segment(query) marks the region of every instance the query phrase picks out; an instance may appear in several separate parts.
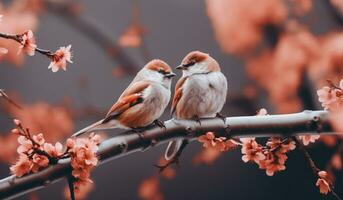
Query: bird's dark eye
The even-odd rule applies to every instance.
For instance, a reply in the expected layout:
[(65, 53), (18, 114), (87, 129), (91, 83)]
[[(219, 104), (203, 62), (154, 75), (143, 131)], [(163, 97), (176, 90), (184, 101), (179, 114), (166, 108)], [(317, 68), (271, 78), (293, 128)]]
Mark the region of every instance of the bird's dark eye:
[(164, 75), (168, 73), (162, 69), (161, 68), (158, 72)]
[(188, 67), (192, 66), (197, 62), (193, 61), (191, 61), (188, 63), (183, 65), (183, 66), (188, 68)]

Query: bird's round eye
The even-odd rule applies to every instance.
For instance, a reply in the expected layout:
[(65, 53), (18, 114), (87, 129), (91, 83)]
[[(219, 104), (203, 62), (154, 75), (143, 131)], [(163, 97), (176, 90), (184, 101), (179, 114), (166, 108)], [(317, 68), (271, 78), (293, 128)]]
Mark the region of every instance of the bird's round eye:
[(166, 74), (166, 72), (162, 69), (158, 70), (158, 72), (162, 74)]
[(189, 63), (184, 65), (185, 67), (189, 67), (194, 65), (196, 62), (194, 61), (190, 61)]

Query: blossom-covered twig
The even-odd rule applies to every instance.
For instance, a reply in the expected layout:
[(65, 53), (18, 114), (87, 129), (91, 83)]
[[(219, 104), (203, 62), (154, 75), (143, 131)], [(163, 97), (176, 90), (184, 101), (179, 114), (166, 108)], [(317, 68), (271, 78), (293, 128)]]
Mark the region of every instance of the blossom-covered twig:
[[(100, 164), (112, 159), (127, 155), (134, 152), (141, 151), (153, 146), (165, 143), (176, 138), (190, 138), (193, 142), (195, 138), (207, 132), (211, 131), (215, 132), (217, 137), (225, 136), (234, 137), (262, 137), (283, 136), (288, 137), (300, 133), (304, 133), (309, 134), (313, 133), (318, 134), (332, 131), (329, 121), (329, 116), (327, 111), (303, 111), (305, 112), (280, 115), (254, 116), (250, 116), (232, 117), (226, 118), (225, 123), (221, 118), (201, 119), (200, 123), (192, 120), (177, 120), (173, 119), (165, 122), (166, 129), (156, 126), (149, 127), (143, 132), (139, 133), (132, 131), (128, 131), (106, 140), (101, 143), (97, 152)], [(70, 174), (72, 169), (70, 158), (60, 159), (56, 165), (50, 166), (36, 173), (27, 175), (19, 178), (14, 176), (8, 177), (0, 180), (0, 198), (12, 198), (29, 192), (30, 191), (41, 188), (46, 185)]]
[(0, 37), (6, 39), (12, 40), (18, 42), (20, 45), (18, 53), (22, 51), (23, 51), (30, 56), (32, 56), (37, 52), (45, 56), (51, 60), (50, 64), (48, 68), (53, 70), (51, 71), (56, 72), (60, 69), (64, 69), (62, 70), (66, 71), (66, 66), (67, 62), (72, 63), (71, 58), (72, 58), (71, 49), (71, 45), (70, 45), (66, 47), (61, 47), (57, 51), (53, 52), (49, 50), (45, 50), (37, 47), (36, 43), (35, 38), (32, 31), (31, 30), (27, 30), (27, 31), (21, 34), (12, 34), (0, 33)]
[(318, 179), (316, 185), (317, 186), (319, 187), (320, 191), (323, 194), (327, 194), (329, 191), (337, 200), (341, 200), (341, 199), (335, 191), (334, 191), (332, 183), (328, 180), (327, 173), (326, 171), (321, 171), (317, 166), (312, 158), (305, 148), (302, 142), (301, 143), (297, 137), (292, 137), (292, 138), (296, 143), (296, 144), (303, 153), (306, 159), (310, 166), (313, 173)]
[(106, 54), (108, 56), (121, 67), (129, 74), (135, 74), (139, 69), (139, 64), (135, 63), (115, 41), (105, 33), (101, 27), (95, 22), (87, 18), (82, 17), (75, 11), (75, 7), (77, 7), (77, 3), (69, 1), (62, 1), (44, 0), (44, 4), (47, 9), (54, 14), (61, 17), (65, 22), (69, 24), (74, 28), (78, 30), (88, 38), (100, 47)]
[(92, 134), (90, 134), (88, 138), (69, 138), (66, 142), (66, 147), (64, 150), (62, 144), (58, 142), (54, 145), (46, 142), (43, 133), (36, 134), (32, 134), (29, 128), (25, 128), (20, 120), (15, 119), (14, 121), (16, 128), (12, 130), (12, 133), (18, 135), (18, 143), (20, 144), (17, 150), (19, 157), (18, 161), (10, 167), (11, 173), (17, 177), (22, 177), (25, 175), (36, 173), (49, 166), (56, 165), (60, 159), (71, 158), (71, 165), (72, 169), (70, 174), (67, 175), (70, 192), (70, 196), (72, 200), (75, 200), (75, 191), (79, 191), (79, 187), (91, 183), (90, 174), (91, 170), (97, 165), (98, 161), (96, 154), (100, 140), (99, 136)]

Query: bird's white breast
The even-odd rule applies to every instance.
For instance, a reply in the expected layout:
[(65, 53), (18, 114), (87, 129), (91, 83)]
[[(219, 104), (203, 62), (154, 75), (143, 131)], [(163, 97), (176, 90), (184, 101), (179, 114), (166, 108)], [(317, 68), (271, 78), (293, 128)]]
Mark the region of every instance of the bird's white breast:
[(152, 83), (148, 88), (144, 90), (143, 95), (144, 102), (143, 102), (146, 109), (150, 112), (152, 117), (155, 119), (159, 118), (162, 114), (167, 106), (170, 100), (171, 94), (170, 90), (163, 86), (159, 83)]
[(195, 74), (188, 77), (182, 88), (182, 96), (177, 106), (177, 110), (179, 110), (179, 114), (178, 118), (194, 118), (195, 116), (202, 117), (215, 117), (216, 113), (220, 112), (226, 100), (227, 88), (227, 81), (225, 76), (220, 72), (212, 72), (207, 74)]

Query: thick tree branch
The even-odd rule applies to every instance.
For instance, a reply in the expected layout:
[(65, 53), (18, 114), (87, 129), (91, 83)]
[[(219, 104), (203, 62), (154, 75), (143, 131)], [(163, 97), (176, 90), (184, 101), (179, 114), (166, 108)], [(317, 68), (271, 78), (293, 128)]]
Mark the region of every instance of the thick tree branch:
[[(325, 111), (306, 111), (299, 113), (279, 115), (255, 116), (233, 117), (226, 118), (226, 122), (219, 118), (205, 119), (201, 119), (201, 124), (195, 121), (185, 120), (170, 120), (165, 122), (166, 129), (156, 126), (149, 127), (146, 131), (139, 133), (131, 131), (124, 132), (112, 138), (106, 140), (101, 143), (99, 147), (98, 156), (101, 164), (117, 158), (135, 152), (145, 150), (156, 145), (162, 144), (176, 138), (185, 138), (194, 139), (206, 132), (213, 131), (218, 135), (234, 137), (259, 137), (282, 136), (286, 137), (295, 135), (300, 133), (309, 134), (313, 133), (317, 134), (331, 132), (331, 128), (328, 118), (328, 113)], [(41, 188), (68, 175), (71, 170), (70, 163), (70, 159), (64, 159), (55, 164), (37, 173), (32, 174), (19, 178), (12, 176), (0, 180), (0, 199), (8, 198), (10, 199)]]

